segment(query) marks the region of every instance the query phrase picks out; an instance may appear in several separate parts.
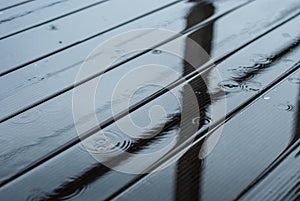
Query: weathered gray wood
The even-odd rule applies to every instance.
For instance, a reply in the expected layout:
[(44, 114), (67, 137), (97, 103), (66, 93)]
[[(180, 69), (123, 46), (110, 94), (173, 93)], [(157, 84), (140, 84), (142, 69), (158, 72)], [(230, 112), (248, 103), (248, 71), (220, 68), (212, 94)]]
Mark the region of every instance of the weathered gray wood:
[[(118, 34), (126, 30), (137, 27), (149, 26), (149, 18), (152, 19), (152, 16), (144, 20), (132, 27), (130, 26), (105, 35), (97, 40), (79, 46), (74, 50), (59, 54), (53, 57), (49, 57), (39, 62), (33, 64), (24, 69), (10, 75), (5, 76), (1, 81), (1, 85), (9, 86), (4, 88), (2, 94), (7, 94), (10, 96), (4, 96), (0, 104), (3, 109), (1, 114), (2, 120), (27, 108), (32, 107), (42, 102), (63, 92), (64, 90), (72, 88), (75, 78), (81, 63), (91, 50), (98, 44), (99, 44), (112, 35)], [(245, 41), (253, 38), (262, 32), (257, 31), (246, 34), (244, 33), (249, 23), (255, 25), (257, 30), (261, 27), (263, 32), (265, 25), (272, 26), (276, 21), (268, 14), (275, 12), (281, 13), (278, 11), (274, 11), (262, 16), (252, 12), (247, 13), (247, 9), (244, 9), (245, 14), (242, 18), (246, 19), (246, 16), (254, 16), (250, 18), (248, 23), (237, 22), (234, 25), (232, 22), (225, 24), (231, 20), (231, 22), (234, 17), (216, 22), (216, 24), (221, 24), (221, 26), (216, 26), (216, 33), (221, 33), (214, 37), (213, 42), (217, 48), (213, 48), (211, 53), (214, 58), (227, 52), (229, 47), (233, 49), (241, 44), (241, 41)], [(170, 16), (168, 12), (178, 14), (174, 19), (172, 14), (169, 21), (173, 22), (169, 24), (159, 24), (153, 23), (151, 26), (171, 29), (175, 31), (179, 31), (183, 30), (182, 23), (179, 19), (184, 20), (185, 10), (189, 8), (192, 5), (180, 5), (174, 7), (174, 12), (171, 8), (164, 13), (155, 17), (156, 20)], [(220, 30), (232, 25), (230, 33), (224, 33)], [(288, 9), (280, 6), (278, 8), (284, 11)], [(275, 17), (277, 18), (281, 18), (281, 14)], [(69, 59), (73, 61), (70, 65)], [(22, 97), (22, 99), (16, 98), (17, 97)], [(102, 72), (100, 68), (98, 72)], [(38, 69), (39, 74), (36, 73)], [(264, 8), (262, 5), (262, 11)], [(179, 11), (181, 7), (182, 11)]]
[(2, 0), (0, 4), (0, 11), (3, 12), (8, 9), (19, 6), (25, 4), (35, 1), (36, 0)]
[[(38, 27), (0, 41), (0, 49), (1, 65), (0, 76), (14, 69), (17, 69), (22, 66), (45, 57), (54, 53), (78, 44), (124, 24), (128, 23), (145, 15), (170, 4), (178, 2), (174, 0), (157, 0), (149, 1), (131, 0), (127, 1), (119, 0), (112, 0), (77, 13), (51, 22)], [(126, 6), (129, 4), (135, 5), (135, 9), (131, 10)], [(57, 30), (49, 29), (51, 25), (57, 26)], [(112, 13), (111, 8), (115, 8), (114, 13)], [(113, 14), (118, 12), (118, 15)]]
[[(35, 1), (12, 8), (4, 12), (0, 16), (0, 40), (4, 40), (3, 39), (41, 25), (52, 21), (75, 13), (104, 2), (103, 0), (96, 1), (92, 0), (83, 1), (77, 0), (55, 0), (57, 1), (49, 0), (45, 0), (41, 1)], [(48, 30), (57, 30), (57, 27), (54, 25), (49, 25)]]
[[(1, 124), (3, 132), (0, 134), (16, 140), (11, 141), (15, 146), (8, 145), (8, 144), (2, 147), (4, 151), (2, 156), (4, 160), (12, 157), (16, 159), (26, 153), (26, 149), (36, 147), (35, 144), (38, 142), (44, 141), (47, 145), (46, 147), (40, 146), (44, 151), (34, 153), (31, 152), (29, 160), (22, 165), (14, 166), (10, 167), (8, 171), (16, 172), (12, 169), (19, 170), (31, 163), (34, 162), (33, 158), (39, 158), (53, 149), (54, 147), (61, 146), (70, 139), (76, 137), (76, 134), (72, 116), (71, 99), (71, 91), (61, 98), (59, 97), (50, 102), (45, 105), (42, 105), (27, 112), (18, 117), (10, 119), (10, 120)], [(155, 61), (159, 62), (163, 61), (167, 62), (166, 65), (173, 66), (168, 62), (173, 60), (166, 60), (167, 55), (163, 54), (162, 56), (151, 54), (149, 59), (141, 59), (141, 62), (127, 64), (122, 71), (118, 71), (118, 74), (113, 73), (116, 75), (121, 76), (124, 71), (128, 71), (128, 67), (133, 67), (142, 63), (147, 63)], [(102, 121), (111, 116), (110, 112), (110, 107), (107, 107), (107, 102), (110, 98), (102, 93), (100, 96), (102, 96), (98, 111), (101, 111), (100, 117)], [(174, 62), (174, 67), (180, 70), (182, 62), (178, 57)], [(4, 177), (10, 177), (7, 171), (1, 175)], [(53, 84), (47, 87), (53, 87), (51, 86), (57, 82), (52, 82)], [(51, 143), (53, 139), (56, 143)], [(110, 75), (106, 78), (110, 79)], [(107, 92), (111, 94), (111, 90)], [(149, 90), (145, 96), (149, 94)], [(10, 163), (14, 163), (12, 159)], [(47, 143), (43, 140), (49, 141)], [(24, 100), (24, 98), (18, 97)], [(11, 133), (8, 136), (7, 133)]]
[[(82, 63), (93, 49), (106, 40), (114, 36), (133, 29), (142, 28), (155, 27), (165, 29), (169, 29), (178, 32), (183, 32), (186, 28), (185, 19), (188, 11), (194, 4), (184, 2), (148, 16), (100, 36), (99, 37), (70, 49), (52, 56), (30, 65), (25, 68), (4, 76), (0, 80), (0, 85), (7, 87), (1, 88), (0, 107), (2, 108), (0, 112), (0, 122), (8, 118), (13, 115), (25, 110), (29, 107), (33, 107), (62, 93), (67, 90), (70, 90), (74, 84), (78, 72)], [(232, 30), (232, 33), (221, 34), (212, 42), (221, 47), (214, 50), (214, 55), (218, 56), (228, 51), (228, 47), (233, 47), (237, 44), (237, 40), (240, 40), (239, 45), (243, 44), (247, 40), (251, 39), (256, 36), (256, 33), (249, 37), (242, 33), (245, 27), (243, 23), (237, 22)], [(229, 6), (225, 3), (217, 3), (216, 13), (212, 18), (220, 16), (225, 12), (241, 4), (243, 2), (236, 2)], [(235, 17), (233, 16), (217, 22), (221, 27), (218, 29), (225, 29), (228, 25), (229, 21)], [(148, 56), (144, 56), (142, 60), (145, 60), (150, 57), (150, 62), (153, 56), (150, 52)], [(259, 17), (256, 19), (249, 19), (253, 24), (262, 19)], [(121, 66), (123, 70), (128, 68), (131, 64)], [(161, 18), (165, 19), (169, 23), (161, 22)], [(117, 70), (115, 74), (119, 74), (122, 70)], [(103, 68), (99, 68), (99, 72), (103, 72)], [(235, 35), (239, 35), (239, 37), (231, 38)], [(164, 41), (163, 37), (158, 43)], [(228, 37), (232, 39), (227, 41)]]
[[(195, 145), (178, 160), (174, 161), (173, 165), (164, 170), (144, 177), (141, 181), (136, 183), (130, 188), (125, 189), (122, 193), (116, 196), (114, 200), (132, 200), (136, 199), (151, 200), (201, 200), (205, 201), (216, 200), (221, 200), (228, 201), (232, 200), (284, 152), (292, 144), (299, 139), (299, 132), (294, 133), (298, 126), (294, 121), (298, 121), (299, 113), (299, 87), (300, 71), (298, 66), (298, 71), (289, 76), (276, 86), (264, 94), (255, 102), (238, 113), (229, 121), (225, 125), (222, 136), (214, 150), (208, 157), (201, 161), (198, 157), (203, 140), (198, 141)], [(299, 197), (299, 162), (296, 158), (299, 148), (291, 156), (260, 185), (258, 185), (252, 193), (244, 200), (297, 200)], [(84, 194), (77, 197), (85, 197)], [(82, 191), (89, 191), (88, 188)]]
[[(277, 165), (274, 170), (268, 173), (264, 179), (252, 188), (242, 197), (238, 200), (273, 200), (284, 201), (282, 200), (297, 201), (300, 197), (299, 192), (299, 188), (300, 162), (299, 158), (300, 152), (299, 139), (294, 145), (293, 149), (288, 151), (293, 151), (281, 161)], [(295, 124), (298, 124), (298, 128), (295, 128), (295, 134), (299, 135), (299, 106), (298, 108), (298, 118), (295, 119)]]
[[(127, 184), (130, 180), (136, 177), (133, 175), (122, 174), (111, 171), (100, 165), (91, 158), (82, 149), (81, 145), (78, 145), (61, 154), (27, 174), (8, 185), (4, 186), (2, 192), (10, 192), (10, 189), (14, 189), (19, 188), (23, 190), (24, 195), (36, 196), (55, 197), (63, 197), (67, 191), (72, 194), (80, 189), (84, 188), (84, 193), (78, 195), (85, 196), (87, 191), (91, 192), (98, 191), (104, 198), (117, 190)], [(273, 32), (252, 44), (248, 47), (237, 53), (219, 65), (218, 68), (223, 74), (225, 80), (228, 80), (235, 76), (237, 71), (232, 70), (241, 66), (250, 67), (245, 69), (252, 69), (248, 73), (253, 80), (248, 80), (243, 85), (244, 90), (238, 90), (239, 93), (231, 93), (227, 96), (229, 112), (236, 108), (242, 103), (246, 101), (267, 85), (271, 83), (274, 78), (279, 76), (295, 63), (298, 58), (299, 50), (297, 49), (286, 55), (284, 59), (280, 59), (286, 52), (286, 44), (293, 41), (297, 35), (297, 31), (293, 33), (294, 24), (291, 22), (286, 26)], [(53, 117), (60, 118), (57, 122), (62, 125), (61, 129), (56, 132), (57, 136), (52, 136), (41, 138), (49, 146), (53, 145), (49, 141), (62, 143), (63, 138), (70, 139), (70, 136), (76, 135), (73, 125), (68, 126), (61, 120), (69, 118), (65, 108), (58, 108), (58, 111), (53, 111)], [(265, 61), (270, 53), (277, 55), (275, 63), (270, 63), (266, 65), (261, 65), (261, 69), (255, 69), (255, 65)], [(31, 146), (25, 146), (23, 150), (19, 152), (19, 155), (30, 149), (31, 157), (35, 157), (34, 154), (41, 154), (42, 150), (32, 149), (35, 145)], [(47, 122), (37, 124), (42, 133), (45, 127), (41, 128), (43, 124), (54, 129), (60, 127)], [(85, 189), (86, 184), (96, 180), (95, 188), (91, 188)], [(285, 147), (290, 137), (282, 136), (286, 140), (282, 140), (280, 148)], [(49, 176), (40, 174), (44, 172), (54, 176), (48, 179), (48, 184), (42, 181)], [(36, 195), (30, 194), (32, 188), (41, 190)], [(274, 50), (267, 46), (275, 40), (279, 42), (273, 46)], [(53, 108), (57, 109), (55, 105), (45, 105), (45, 110)], [(287, 40), (285, 30), (289, 30), (291, 37)], [(31, 142), (39, 144), (34, 148), (39, 148), (42, 143), (37, 140)], [(33, 180), (38, 181), (33, 185), (29, 186), (28, 183)], [(96, 196), (100, 199), (98, 194), (89, 194), (90, 198)], [(271, 152), (276, 156), (278, 150)], [(230, 135), (234, 138), (234, 133), (230, 131)], [(169, 114), (176, 112), (173, 108)], [(293, 22), (298, 23), (298, 17)], [(24, 143), (26, 137), (20, 140)], [(238, 123), (233, 126), (239, 126), (242, 125)], [(63, 102), (59, 99), (58, 104)], [(78, 182), (85, 178), (82, 183)], [(19, 127), (25, 128), (23, 124)], [(293, 27), (290, 30), (286, 27)], [(247, 126), (244, 130), (249, 130)], [(61, 136), (62, 132), (64, 132), (64, 136)], [(61, 185), (62, 190), (58, 190)], [(36, 132), (30, 132), (31, 135)], [(64, 163), (63, 167), (59, 166)], [(62, 107), (65, 105), (57, 105)], [(264, 105), (259, 108), (266, 107)], [(143, 108), (140, 113), (143, 113)], [(87, 170), (84, 173), (83, 169)], [(51, 192), (51, 189), (56, 192)], [(13, 164), (10, 168), (14, 167)]]

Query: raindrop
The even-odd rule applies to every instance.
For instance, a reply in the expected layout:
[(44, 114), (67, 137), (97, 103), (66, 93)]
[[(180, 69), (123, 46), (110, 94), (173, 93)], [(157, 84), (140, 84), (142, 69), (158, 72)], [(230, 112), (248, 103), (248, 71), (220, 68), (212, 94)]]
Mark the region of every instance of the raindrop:
[(17, 116), (13, 119), (12, 123), (17, 124), (26, 124), (36, 121), (41, 115), (41, 111), (37, 109), (34, 109), (34, 110), (27, 112), (21, 114)]
[(85, 140), (82, 147), (81, 148), (90, 153), (95, 154), (100, 154), (100, 155), (119, 153), (126, 150), (131, 146), (132, 142), (127, 136), (123, 136), (121, 132), (113, 131), (105, 131), (107, 132), (103, 133), (96, 134)]
[(59, 41), (59, 44), (62, 44), (62, 41)]
[(223, 81), (219, 83), (219, 86), (223, 91), (228, 92), (240, 92), (242, 90), (239, 83), (232, 80), (225, 80), (227, 81)]
[(205, 118), (204, 121), (205, 126), (206, 125), (211, 123), (211, 119)]
[(53, 25), (50, 25), (50, 30), (54, 30), (54, 31), (58, 30), (57, 26)]
[(192, 124), (196, 125), (197, 124), (199, 123), (200, 117), (197, 117), (192, 119)]
[(270, 100), (272, 98), (268, 96), (264, 96), (263, 99), (266, 100)]
[(27, 81), (31, 81), (36, 80), (36, 77), (32, 77), (32, 78), (27, 79)]
[(261, 56), (261, 58), (260, 56), (257, 60), (256, 58), (256, 62), (257, 64), (266, 65), (270, 64), (272, 61), (270, 58)]
[(278, 104), (277, 107), (279, 110), (291, 111), (295, 111), (295, 106), (294, 105), (286, 104)]
[(300, 78), (289, 78), (288, 81), (294, 84), (299, 84), (300, 82)]
[(260, 82), (250, 81), (242, 83), (242, 86), (241, 86), (243, 90), (248, 91), (259, 91), (261, 89), (262, 85)]
[(210, 119), (207, 117), (206, 116), (203, 120), (201, 117), (196, 117), (192, 119), (192, 124), (197, 125), (201, 122), (199, 121), (203, 121), (204, 123), (204, 125), (210, 124), (211, 123), (211, 119)]
[(251, 67), (246, 66), (248, 67), (244, 66), (239, 66), (239, 67), (231, 69), (228, 70), (233, 71), (231, 72), (236, 73), (234, 74), (240, 77), (243, 76), (248, 73), (250, 68), (253, 68), (250, 66)]
[(163, 51), (159, 50), (156, 49), (151, 52), (154, 54), (161, 54), (162, 52)]

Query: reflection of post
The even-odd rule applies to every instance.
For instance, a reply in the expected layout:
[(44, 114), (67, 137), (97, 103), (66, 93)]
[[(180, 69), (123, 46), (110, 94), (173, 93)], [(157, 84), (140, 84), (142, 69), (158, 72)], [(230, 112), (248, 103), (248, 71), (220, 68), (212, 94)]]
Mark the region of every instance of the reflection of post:
[(287, 149), (295, 143), (300, 137), (300, 87), (299, 90), (298, 101), (297, 112), (295, 114), (295, 124), (294, 133), (292, 138)]
[[(198, 146), (193, 148), (183, 155), (179, 160), (177, 165), (176, 182), (176, 194), (175, 196), (176, 200), (201, 200), (200, 194), (202, 170), (201, 163), (204, 162), (198, 159), (199, 151), (201, 148), (201, 144)], [(200, 117), (191, 117), (182, 119), (181, 132), (180, 130), (179, 143), (195, 133), (188, 133), (189, 129), (185, 127), (197, 126), (197, 130), (206, 124), (206, 109), (211, 101), (205, 81), (201, 78), (192, 81), (188, 86), (192, 87), (197, 97), (198, 104), (197, 106), (189, 104), (189, 97), (183, 88), (182, 95), (182, 110), (188, 111), (193, 110), (193, 107), (197, 107), (200, 113)], [(194, 7), (190, 11), (187, 17), (187, 29), (196, 24), (214, 14), (214, 7), (211, 3), (194, 0), (189, 1), (195, 3)], [(213, 29), (213, 24), (210, 24), (187, 36), (196, 42), (210, 55)], [(193, 51), (188, 42), (186, 42), (185, 49), (185, 57), (197, 64), (197, 67), (206, 62), (208, 58), (203, 58), (198, 53)], [(193, 67), (184, 61), (183, 76), (193, 71)], [(197, 119), (196, 125), (193, 125), (191, 119), (195, 118)]]

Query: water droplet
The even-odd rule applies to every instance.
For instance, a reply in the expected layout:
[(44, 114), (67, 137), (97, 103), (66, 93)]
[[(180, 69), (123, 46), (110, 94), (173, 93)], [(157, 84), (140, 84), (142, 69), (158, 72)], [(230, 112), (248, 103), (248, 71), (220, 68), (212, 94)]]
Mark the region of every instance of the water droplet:
[(278, 104), (277, 107), (279, 110), (294, 111), (295, 111), (295, 106), (294, 105), (286, 104)]
[(251, 67), (245, 66), (239, 66), (239, 67), (231, 69), (228, 70), (231, 71), (236, 75), (239, 77), (243, 76), (248, 73), (250, 68), (252, 67), (250, 66)]
[(38, 78), (35, 77), (34, 77), (27, 79), (27, 81), (34, 81)]
[(23, 113), (17, 116), (13, 119), (12, 123), (17, 124), (27, 124), (35, 121), (40, 117), (41, 113), (41, 111), (37, 109), (33, 109), (33, 110)]
[(211, 119), (205, 118), (204, 121), (205, 126), (206, 125), (211, 123)]
[(58, 27), (55, 25), (50, 25), (50, 30), (56, 31), (57, 29), (58, 31)]
[(268, 96), (264, 96), (263, 99), (266, 100), (270, 100), (272, 98)]
[(300, 78), (289, 78), (288, 81), (294, 84), (299, 84), (300, 82)]
[(62, 44), (62, 41), (59, 41), (59, 44)]
[(243, 90), (248, 91), (259, 91), (261, 89), (262, 85), (260, 82), (250, 81), (249, 81), (242, 83), (242, 86), (241, 86)]
[(83, 149), (93, 154), (98, 154), (102, 155), (118, 153), (122, 152), (126, 150), (131, 146), (132, 142), (128, 137), (124, 135), (120, 132), (109, 130), (111, 131), (107, 131), (104, 133), (99, 133), (92, 136), (85, 140), (81, 149)]
[(219, 83), (219, 86), (223, 91), (228, 92), (240, 92), (242, 90), (239, 83), (232, 80), (225, 80), (227, 81), (223, 81)]
[(192, 124), (197, 125), (201, 122), (199, 121), (203, 121), (204, 123), (204, 125), (210, 124), (211, 123), (211, 119), (210, 119), (207, 117), (206, 117), (203, 119), (200, 118), (202, 117), (196, 117), (192, 119)]
[(163, 51), (159, 50), (156, 49), (151, 52), (154, 54), (161, 54), (162, 52)]
[(192, 119), (192, 124), (196, 125), (197, 124), (199, 123), (200, 117), (197, 117)]
[(270, 64), (272, 61), (270, 58), (261, 56), (262, 57), (259, 57), (255, 60), (257, 64), (266, 65)]

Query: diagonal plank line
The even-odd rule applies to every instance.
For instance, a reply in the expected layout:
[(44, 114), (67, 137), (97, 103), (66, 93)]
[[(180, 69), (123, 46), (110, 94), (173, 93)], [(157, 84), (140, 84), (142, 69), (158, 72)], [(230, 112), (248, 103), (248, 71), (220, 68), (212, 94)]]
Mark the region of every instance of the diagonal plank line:
[[(17, 173), (11, 177), (1, 182), (0, 185), (1, 186), (6, 184), (13, 180), (37, 167), (48, 160), (58, 155), (68, 149), (77, 144), (81, 141), (79, 138), (73, 138), (63, 146), (59, 147), (30, 165)], [(103, 122), (99, 125), (82, 134), (80, 139), (84, 139), (87, 138), (95, 133), (101, 129), (105, 128), (106, 127), (125, 116), (128, 112), (122, 112), (114, 118), (109, 119)], [(136, 110), (145, 104), (156, 98), (169, 91), (170, 90), (163, 89), (158, 92), (147, 98), (141, 102), (131, 107), (129, 111), (130, 113)], [(192, 72), (186, 76), (182, 79), (171, 84), (173, 86), (167, 87), (170, 89), (175, 87), (185, 82), (187, 83), (188, 82), (195, 77), (195, 72)], [(286, 22), (299, 15), (300, 13), (298, 13), (283, 22), (282, 22), (272, 28), (271, 28), (265, 33), (259, 34), (261, 35), (256, 38), (250, 41), (254, 41), (261, 37), (265, 35), (272, 30), (273, 30), (280, 26)], [(202, 73), (206, 70), (214, 66), (210, 64), (209, 64), (205, 67), (200, 69), (202, 70), (198, 72), (196, 73), (199, 77), (199, 72)], [(214, 63), (219, 63), (225, 59), (226, 59), (228, 55), (220, 58)], [(243, 45), (243, 47), (239, 47), (238, 49), (242, 49), (252, 42), (248, 42), (247, 44)], [(254, 100), (250, 99), (246, 103), (253, 101)], [(231, 51), (229, 54), (233, 54)], [(230, 114), (226, 116), (230, 116), (231, 112)], [(236, 52), (235, 50), (232, 52)]]
[[(197, 132), (184, 142), (188, 142), (196, 136), (201, 136), (191, 144), (183, 143), (177, 147), (170, 153), (166, 154), (164, 158), (163, 158), (146, 171), (154, 171), (165, 164), (175, 160), (183, 153), (188, 150), (192, 149), (204, 140), (208, 136), (214, 133), (215, 131), (234, 117), (241, 111), (245, 109), (248, 105), (254, 102), (265, 93), (274, 87), (279, 84), (289, 76), (299, 69), (300, 69), (300, 61), (299, 61), (283, 74), (272, 82), (262, 90), (235, 109), (226, 115), (225, 119), (218, 121), (211, 126), (210, 131), (206, 130)], [(139, 176), (135, 179), (119, 190), (106, 199), (107, 200), (117, 199), (118, 198), (125, 194), (127, 190), (131, 190), (128, 188), (132, 188), (137, 185), (140, 180), (145, 179), (151, 176), (151, 174), (145, 175), (145, 174)], [(270, 170), (275, 168), (286, 156), (300, 145), (300, 139), (297, 144), (296, 142), (286, 153), (279, 157), (277, 161), (270, 166)]]
[(103, 34), (130, 23), (146, 16), (154, 13), (164, 9), (168, 7), (176, 4), (184, 0), (178, 0), (173, 2), (156, 9), (144, 14), (127, 21), (115, 26), (88, 37), (84, 39), (78, 41), (64, 47), (56, 50), (52, 52), (46, 54), (30, 61), (24, 63), (24, 64), (17, 66), (14, 67), (1, 73), (0, 72), (0, 77), (1, 77), (12, 72), (23, 68), (30, 64), (31, 64), (38, 61), (55, 54), (73, 47), (90, 40)]
[(0, 13), (1, 12), (5, 10), (13, 8), (21, 5), (35, 1), (37, 0), (26, 0), (28, 1), (24, 1), (10, 6), (5, 7), (0, 9)]
[(234, 200), (234, 201), (238, 201), (240, 199), (245, 195), (255, 186), (262, 181), (274, 170), (295, 150), (300, 146), (300, 139), (299, 139), (296, 141), (281, 153), (266, 169), (247, 186)]
[[(28, 106), (22, 109), (4, 117), (0, 118), (0, 124), (28, 110), (33, 108), (54, 98), (75, 88), (76, 87), (81, 85), (99, 76), (116, 68), (121, 65), (142, 55), (158, 47), (179, 37), (179, 35), (173, 37), (167, 41), (159, 44), (129, 59), (107, 69), (91, 76), (79, 82), (67, 87), (63, 89)], [(175, 81), (166, 87), (167, 88), (173, 88), (182, 83), (186, 80), (196, 75), (200, 72), (210, 69), (215, 64), (217, 64), (223, 61), (240, 50), (244, 48), (256, 40), (260, 38), (281, 26), (287, 22), (300, 15), (300, 11), (294, 15), (280, 23), (268, 29), (263, 33), (259, 35), (237, 48), (233, 50), (226, 53), (218, 58), (213, 59), (206, 64), (199, 70), (193, 72), (180, 79)], [(155, 93), (138, 103), (136, 104), (140, 105), (145, 104), (153, 100), (157, 97), (167, 92), (167, 89), (163, 89)], [(194, 30), (201, 28), (212, 22), (211, 20), (218, 20), (214, 18), (215, 19), (208, 19), (199, 24), (184, 32), (184, 34), (188, 34)], [(139, 106), (133, 106), (134, 109)], [(215, 18), (219, 18), (222, 16), (218, 16)], [(225, 13), (219, 15), (225, 15)]]
[(75, 10), (64, 14), (54, 18), (48, 20), (32, 26), (30, 26), (21, 30), (14, 32), (4, 36), (0, 37), (0, 40), (6, 39), (7, 38), (18, 34), (26, 31), (43, 25), (56, 20), (63, 18), (68, 16), (82, 11), (95, 6), (109, 1), (111, 0), (101, 0), (101, 1), (91, 4)]
[[(112, 66), (105, 70), (88, 77), (85, 79), (69, 86), (67, 86), (59, 91), (31, 104), (26, 107), (8, 115), (1, 118), (0, 119), (0, 123), (1, 123), (22, 113), (54, 98), (71, 90), (93, 79), (118, 67), (138, 57), (151, 51), (151, 50), (156, 48), (173, 40), (181, 36), (181, 34), (178, 34), (171, 38), (150, 48), (149, 49), (144, 51), (117, 64)], [(182, 34), (187, 34), (192, 31), (206, 26), (207, 25), (224, 16), (234, 11), (237, 7), (235, 7), (234, 10), (231, 9), (220, 14), (212, 17), (189, 29), (183, 32), (185, 33)], [(239, 8), (245, 4), (238, 6), (238, 8)]]

